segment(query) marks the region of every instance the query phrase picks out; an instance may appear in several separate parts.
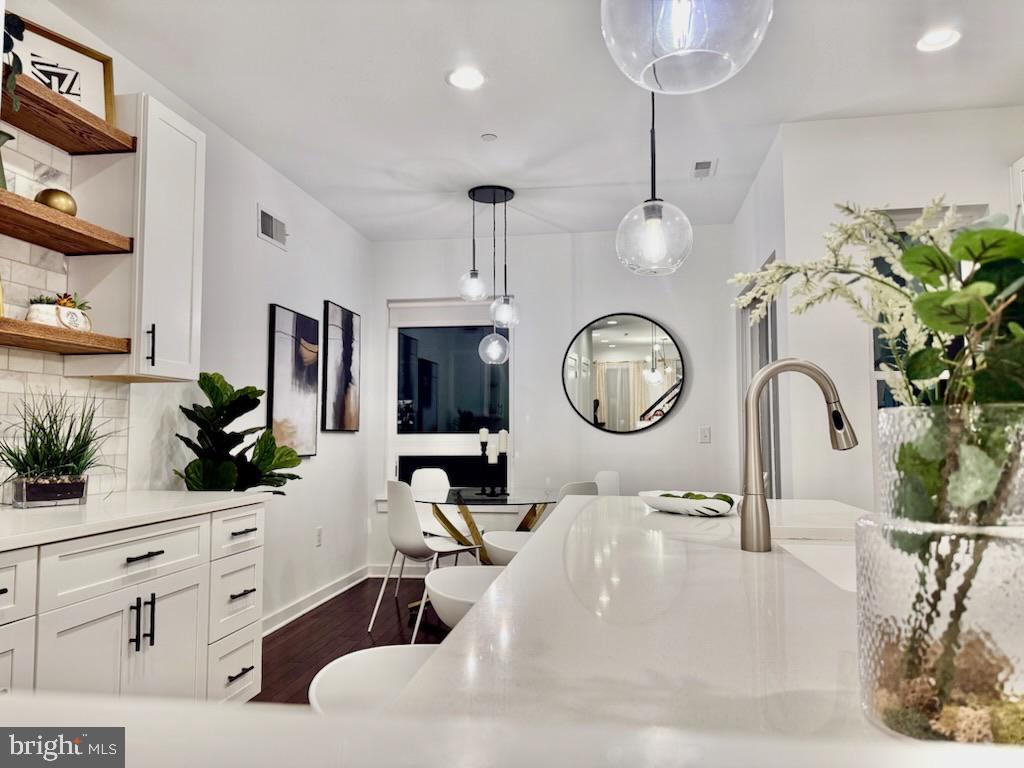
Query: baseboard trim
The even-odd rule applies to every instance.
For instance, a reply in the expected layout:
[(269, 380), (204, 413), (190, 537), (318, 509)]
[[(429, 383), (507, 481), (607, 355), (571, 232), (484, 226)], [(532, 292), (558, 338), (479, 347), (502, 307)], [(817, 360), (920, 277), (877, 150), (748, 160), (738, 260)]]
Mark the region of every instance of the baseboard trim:
[[(262, 636), (266, 637), (331, 599), (369, 578), (381, 578), (387, 573), (388, 564), (373, 564), (361, 567), (279, 609), (263, 618), (263, 629)], [(403, 575), (403, 579), (423, 579), (427, 571), (426, 564), (416, 563), (407, 563)], [(397, 564), (392, 573), (392, 579), (398, 576)]]
[(263, 629), (262, 636), (265, 637), (278, 630), (327, 601), (355, 586), (368, 578), (368, 566), (363, 566), (281, 608), (263, 618)]

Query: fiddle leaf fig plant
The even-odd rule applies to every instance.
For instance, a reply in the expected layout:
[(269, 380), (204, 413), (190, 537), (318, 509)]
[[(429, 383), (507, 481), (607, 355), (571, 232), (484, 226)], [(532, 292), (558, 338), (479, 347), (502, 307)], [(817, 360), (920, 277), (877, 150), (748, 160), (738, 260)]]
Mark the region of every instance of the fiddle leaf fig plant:
[[(298, 466), (301, 460), (293, 448), (277, 445), (272, 432), (262, 426), (236, 431), (227, 430), (229, 425), (243, 415), (257, 408), (264, 391), (252, 386), (235, 389), (220, 373), (200, 373), (198, 384), (209, 401), (209, 405), (194, 403), (191, 409), (181, 405), (180, 410), (199, 430), (195, 439), (182, 434), (175, 435), (197, 456), (182, 470), (174, 473), (184, 480), (189, 491), (227, 490), (242, 491), (258, 486), (282, 487), (287, 481), (301, 479), (299, 475), (278, 471)], [(257, 438), (243, 446), (246, 438), (260, 432)], [(271, 491), (283, 495), (283, 491)]]

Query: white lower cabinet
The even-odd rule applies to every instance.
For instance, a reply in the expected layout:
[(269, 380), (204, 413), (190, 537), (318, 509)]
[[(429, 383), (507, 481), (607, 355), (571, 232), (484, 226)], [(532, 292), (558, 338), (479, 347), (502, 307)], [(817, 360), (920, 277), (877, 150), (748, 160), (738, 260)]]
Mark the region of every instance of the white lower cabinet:
[(20, 620), (0, 627), (0, 695), (5, 695), (12, 691), (29, 691), (33, 689), (36, 620), (34, 617)]
[(262, 658), (262, 647), (261, 624), (256, 622), (214, 643), (209, 646), (209, 668), (207, 692), (207, 698), (212, 701), (223, 702), (230, 701), (245, 702), (260, 692), (261, 688)]
[[(162, 696), (244, 702), (260, 692), (262, 637), (262, 507), (247, 507), (239, 512), (218, 512), (56, 543), (0, 556), (0, 589), (17, 584), (17, 609), (38, 604), (42, 613), (3, 625), (5, 615), (17, 615), (0, 598), (0, 694), (12, 688), (37, 689), (120, 695)], [(210, 546), (211, 519), (224, 521), (224, 542)], [(240, 524), (245, 533), (231, 537)]]
[(36, 686), (40, 689), (101, 693), (205, 698), (209, 579), (207, 566), (200, 566), (42, 614), (39, 619)]

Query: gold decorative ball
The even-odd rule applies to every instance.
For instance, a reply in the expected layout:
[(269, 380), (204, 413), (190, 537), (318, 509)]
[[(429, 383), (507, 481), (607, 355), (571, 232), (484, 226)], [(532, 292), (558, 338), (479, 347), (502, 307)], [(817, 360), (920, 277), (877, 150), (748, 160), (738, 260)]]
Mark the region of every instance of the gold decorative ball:
[(53, 188), (47, 188), (39, 192), (35, 197), (35, 201), (71, 216), (77, 215), (77, 204), (73, 197), (68, 193), (62, 190)]

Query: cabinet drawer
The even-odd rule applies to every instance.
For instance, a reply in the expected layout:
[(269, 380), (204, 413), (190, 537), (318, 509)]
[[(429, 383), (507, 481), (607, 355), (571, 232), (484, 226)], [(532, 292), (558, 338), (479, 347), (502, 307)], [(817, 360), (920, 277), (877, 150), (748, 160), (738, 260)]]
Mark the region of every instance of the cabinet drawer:
[(232, 701), (244, 702), (257, 695), (261, 691), (262, 669), (262, 642), (260, 622), (256, 622), (228, 636), (209, 646), (207, 699), (211, 701), (221, 702)]
[(36, 612), (37, 551), (35, 547), (0, 553), (0, 625), (28, 617)]
[(212, 643), (261, 618), (263, 607), (263, 584), (262, 580), (263, 558), (263, 548), (257, 548), (211, 562), (209, 639)]
[(0, 627), (0, 695), (5, 695), (12, 691), (31, 691), (33, 688), (36, 633), (36, 618), (29, 618)]
[(262, 504), (253, 505), (214, 512), (212, 516), (211, 533), (211, 559), (215, 559), (262, 546), (264, 542), (264, 508)]
[(42, 546), (40, 553), (39, 580), (39, 611), (43, 612), (64, 606), (130, 585), (206, 563), (209, 557), (209, 515), (202, 515)]

